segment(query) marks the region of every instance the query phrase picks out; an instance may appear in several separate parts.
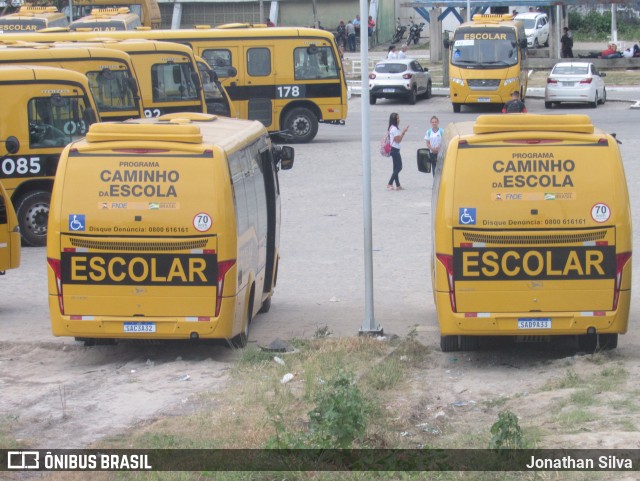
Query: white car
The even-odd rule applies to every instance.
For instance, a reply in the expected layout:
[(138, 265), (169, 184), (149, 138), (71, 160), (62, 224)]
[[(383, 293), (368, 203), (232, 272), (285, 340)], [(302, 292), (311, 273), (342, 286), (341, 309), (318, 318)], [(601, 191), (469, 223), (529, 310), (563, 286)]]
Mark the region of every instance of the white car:
[(369, 76), (369, 90), (370, 104), (375, 104), (378, 98), (396, 98), (400, 97), (407, 98), (412, 105), (416, 103), (417, 97), (421, 96), (427, 99), (431, 97), (432, 89), (432, 83), (430, 74), (427, 67), (423, 68), (417, 60), (413, 59), (389, 59), (377, 63), (374, 70)]
[(567, 102), (572, 102), (589, 103), (593, 108), (597, 107), (598, 103), (604, 104), (606, 101), (606, 90), (603, 78), (607, 74), (599, 72), (593, 63), (585, 62), (562, 62), (556, 64), (553, 68), (547, 79), (545, 90), (545, 108), (550, 109), (554, 103)]
[(526, 36), (527, 38), (527, 46), (530, 47), (536, 48), (549, 45), (549, 40), (550, 28), (548, 18), (546, 14), (538, 12), (529, 12), (516, 15), (514, 20), (523, 22)]

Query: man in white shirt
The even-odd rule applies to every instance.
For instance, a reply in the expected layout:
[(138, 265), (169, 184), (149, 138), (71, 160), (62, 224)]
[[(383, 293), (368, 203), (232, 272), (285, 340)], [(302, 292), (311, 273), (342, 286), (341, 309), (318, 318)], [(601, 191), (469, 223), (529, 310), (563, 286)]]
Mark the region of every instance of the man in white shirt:
[(406, 51), (407, 53), (408, 47), (405, 43), (401, 47), (400, 51), (397, 54), (397, 58), (399, 59), (403, 59), (407, 58)]

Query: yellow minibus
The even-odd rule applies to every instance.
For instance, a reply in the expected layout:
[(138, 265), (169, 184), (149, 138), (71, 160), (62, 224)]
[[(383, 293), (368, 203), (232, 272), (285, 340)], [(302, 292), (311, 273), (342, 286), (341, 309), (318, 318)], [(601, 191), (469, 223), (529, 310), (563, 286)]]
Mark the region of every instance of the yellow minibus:
[(140, 40), (124, 40), (102, 39), (102, 40), (79, 42), (60, 42), (54, 45), (59, 48), (64, 47), (92, 47), (119, 50), (128, 54), (131, 59), (140, 90), (143, 112), (145, 117), (158, 117), (166, 113), (179, 112), (193, 112), (206, 113), (206, 102), (200, 78), (198, 67), (192, 50), (184, 45), (175, 43)]
[(275, 286), (279, 257), (280, 196), (277, 170), (293, 167), (293, 148), (273, 146), (262, 123), (194, 113), (177, 113), (155, 118), (93, 125), (85, 139), (70, 144), (64, 151), (56, 174), (47, 244), (49, 299), (53, 335), (72, 336), (90, 343), (98, 339), (224, 339), (237, 346), (246, 346), (251, 320), (259, 312), (268, 312)]
[(58, 11), (56, 7), (22, 6), (18, 12), (6, 15), (0, 17), (0, 34), (7, 33), (33, 32), (47, 28), (61, 28), (68, 27), (69, 23), (68, 19), (66, 15)]
[(140, 17), (125, 7), (119, 8), (94, 8), (90, 15), (79, 18), (70, 23), (69, 28), (72, 31), (80, 30), (83, 31), (109, 31), (130, 30), (135, 29), (141, 26)]
[(463, 105), (504, 104), (509, 100), (514, 91), (518, 91), (522, 99), (526, 97), (527, 83), (527, 40), (522, 22), (515, 22), (511, 14), (488, 14), (486, 15), (474, 15), (472, 21), (463, 23), (454, 31), (452, 40), (445, 39), (444, 46), (449, 49), (448, 58), (450, 97), (454, 112), (460, 112)]
[(138, 16), (143, 26), (153, 28), (160, 28), (161, 24), (161, 15), (159, 6), (157, 0), (119, 0), (115, 1), (107, 0), (73, 0), (73, 19), (77, 19), (88, 15), (95, 9), (113, 8), (117, 9), (126, 8), (133, 14)]
[(616, 139), (594, 126), (587, 115), (554, 115), (508, 114), (479, 116), (475, 122), (452, 123), (446, 127), (435, 173), (432, 202), (433, 226), (432, 280), (443, 351), (469, 350), (478, 348), (480, 336), (544, 337), (564, 335), (578, 336), (579, 348), (593, 352), (599, 344), (601, 348), (616, 348), (619, 334), (627, 332), (631, 294), (631, 265), (632, 243), (631, 214), (623, 164)]
[(13, 206), (9, 197), (0, 182), (0, 275), (4, 275), (6, 270), (19, 267), (21, 251), (19, 228), (16, 215)]
[[(347, 87), (343, 67), (333, 34), (322, 30), (307, 28), (217, 28), (201, 27), (193, 29), (165, 30), (143, 30), (112, 32), (101, 32), (101, 37), (116, 38), (144, 38), (168, 42), (176, 42), (190, 46), (197, 55), (205, 59), (218, 76), (234, 104), (241, 118), (261, 121), (271, 133), (285, 131), (297, 142), (310, 142), (315, 138), (320, 123), (343, 125), (347, 116)], [(69, 40), (86, 40), (96, 37), (90, 32), (43, 32), (19, 35), (18, 39), (39, 42), (51, 42)]]
[(29, 44), (0, 46), (0, 65), (8, 65), (23, 64), (55, 67), (75, 71), (87, 76), (90, 88), (96, 103), (102, 121), (117, 121), (142, 117), (143, 113), (139, 95), (139, 88), (135, 77), (132, 63), (129, 55), (119, 50), (87, 47), (61, 48), (55, 48), (51, 45), (30, 43)]
[(50, 195), (60, 153), (65, 145), (85, 135), (89, 125), (99, 120), (96, 107), (86, 76), (76, 72), (59, 68), (25, 65), (0, 66), (0, 97), (2, 104), (0, 111), (0, 139), (5, 141), (5, 153), (0, 159), (0, 181), (10, 197), (17, 215), (23, 243), (32, 246), (45, 246)]

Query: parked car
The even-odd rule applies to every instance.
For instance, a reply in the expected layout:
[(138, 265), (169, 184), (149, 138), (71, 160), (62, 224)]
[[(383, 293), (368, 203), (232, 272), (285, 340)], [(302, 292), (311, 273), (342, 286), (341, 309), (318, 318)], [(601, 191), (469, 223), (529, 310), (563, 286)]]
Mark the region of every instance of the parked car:
[(427, 99), (431, 97), (432, 89), (432, 83), (430, 74), (427, 68), (423, 68), (417, 60), (413, 59), (388, 59), (376, 64), (374, 71), (369, 76), (369, 90), (370, 104), (375, 104), (378, 98), (394, 98), (403, 97), (407, 98), (412, 105), (416, 103), (417, 97), (421, 96)]
[(598, 103), (606, 103), (606, 90), (603, 78), (607, 74), (599, 72), (593, 63), (585, 62), (560, 62), (554, 66), (547, 79), (545, 90), (545, 108), (551, 108), (554, 103), (567, 102), (587, 102), (595, 109)]
[(539, 12), (529, 12), (518, 14), (515, 18), (516, 21), (523, 21), (525, 32), (527, 39), (527, 46), (537, 48), (543, 45), (548, 47), (549, 43), (550, 26), (547, 15)]

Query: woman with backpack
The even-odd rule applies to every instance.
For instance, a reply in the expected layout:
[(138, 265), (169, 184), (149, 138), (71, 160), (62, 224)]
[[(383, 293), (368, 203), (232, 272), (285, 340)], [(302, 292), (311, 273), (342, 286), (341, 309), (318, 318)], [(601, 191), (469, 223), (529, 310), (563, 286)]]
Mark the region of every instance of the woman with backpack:
[[(399, 128), (400, 119), (398, 113), (391, 113), (389, 120), (389, 126), (388, 130), (391, 148), (390, 154), (393, 161), (393, 172), (387, 186), (387, 190), (404, 190), (399, 181), (399, 173), (402, 169), (402, 159), (400, 153), (400, 144), (409, 126), (405, 127), (402, 131)], [(393, 184), (395, 180), (395, 189)]]

